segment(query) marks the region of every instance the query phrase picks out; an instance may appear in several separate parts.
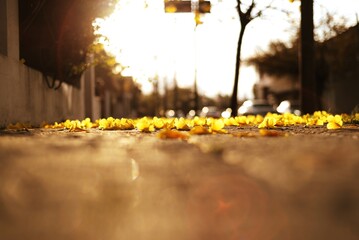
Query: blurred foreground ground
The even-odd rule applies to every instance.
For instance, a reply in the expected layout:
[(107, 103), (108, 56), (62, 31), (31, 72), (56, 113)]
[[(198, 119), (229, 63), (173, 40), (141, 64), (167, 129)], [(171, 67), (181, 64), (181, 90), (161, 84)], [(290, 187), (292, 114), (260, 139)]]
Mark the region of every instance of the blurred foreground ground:
[(344, 240), (359, 239), (359, 126), (349, 126), (344, 129), (330, 130), (323, 128), (312, 128), (294, 127), (277, 130), (287, 136), (266, 137), (260, 136), (246, 137), (248, 133), (255, 134), (259, 131), (254, 128), (230, 130), (234, 135), (215, 135), (191, 136), (187, 141), (156, 138), (156, 133), (142, 133), (135, 131), (107, 131), (91, 130), (87, 132), (77, 132), (37, 129), (24, 132), (0, 130), (0, 239), (5, 240), (98, 240), (141, 239), (148, 240), (217, 240), (221, 239), (256, 240), (322, 240)]

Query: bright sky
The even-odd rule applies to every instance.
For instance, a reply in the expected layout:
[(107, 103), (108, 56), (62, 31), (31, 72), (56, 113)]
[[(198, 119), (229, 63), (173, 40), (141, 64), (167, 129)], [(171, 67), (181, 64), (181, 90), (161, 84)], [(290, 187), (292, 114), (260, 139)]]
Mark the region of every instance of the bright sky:
[[(235, 7), (237, 0), (211, 0), (212, 7), (211, 12), (202, 17), (203, 23), (197, 27), (196, 32), (193, 14), (189, 13), (178, 13), (170, 14), (164, 12), (164, 4), (162, 0), (120, 0), (116, 10), (113, 14), (104, 20), (97, 20), (100, 27), (99, 33), (107, 37), (109, 44), (106, 49), (117, 57), (119, 64), (130, 67), (123, 74), (132, 75), (141, 84), (144, 94), (152, 91), (150, 80), (157, 76), (161, 88), (167, 81), (167, 86), (172, 87), (174, 77), (180, 87), (193, 87), (195, 76), (195, 65), (197, 69), (197, 79), (199, 93), (209, 96), (214, 96), (218, 94), (231, 94), (234, 78), (236, 50), (240, 25)], [(277, 11), (268, 11), (264, 18), (255, 20), (248, 25), (245, 34), (242, 47), (242, 59), (251, 56), (260, 49), (265, 49), (270, 41), (276, 39), (290, 39), (290, 24), (287, 16)], [(318, 19), (323, 12), (321, 4), (331, 12), (346, 16), (350, 21), (349, 25), (354, 25), (357, 21), (357, 14), (359, 14), (359, 0), (317, 0), (315, 6), (315, 18)], [(238, 92), (239, 99), (253, 98), (252, 88), (258, 77), (253, 68), (243, 66), (241, 70)], [(292, 18), (299, 19), (299, 1), (292, 3), (287, 0), (274, 0), (273, 3), (279, 8), (288, 10), (293, 12)], [(265, 6), (270, 0), (256, 1)]]

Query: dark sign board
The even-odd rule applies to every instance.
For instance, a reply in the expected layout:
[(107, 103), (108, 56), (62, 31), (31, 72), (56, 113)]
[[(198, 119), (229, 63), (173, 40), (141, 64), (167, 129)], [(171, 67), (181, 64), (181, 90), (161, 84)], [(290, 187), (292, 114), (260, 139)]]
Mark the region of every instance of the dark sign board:
[(199, 10), (198, 8), (199, 13), (210, 13), (211, 8), (211, 4), (210, 1), (199, 1)]
[(200, 13), (210, 13), (211, 7), (211, 5), (210, 1), (202, 1), (200, 0), (198, 3), (198, 9), (192, 9), (192, 5), (191, 1), (185, 0), (181, 1), (177, 0), (170, 1), (166, 0), (165, 3), (165, 12), (168, 13), (188, 13), (194, 11), (192, 10), (196, 10)]
[(165, 1), (165, 12), (168, 13), (179, 13), (192, 12), (191, 1)]

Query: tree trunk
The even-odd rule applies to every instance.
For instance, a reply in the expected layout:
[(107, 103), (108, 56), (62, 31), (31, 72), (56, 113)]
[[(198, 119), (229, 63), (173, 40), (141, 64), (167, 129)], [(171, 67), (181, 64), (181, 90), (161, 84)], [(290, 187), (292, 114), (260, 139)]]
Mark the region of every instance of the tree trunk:
[(318, 99), (316, 91), (315, 72), (315, 57), (314, 53), (313, 20), (313, 0), (301, 0), (301, 34), (300, 43), (299, 62), (301, 89), (301, 106), (303, 114), (309, 113), (313, 113), (317, 109), (318, 105)]
[(236, 66), (235, 73), (234, 84), (232, 93), (230, 106), (232, 111), (232, 116), (236, 116), (237, 115), (238, 107), (237, 94), (238, 96), (238, 90), (239, 74), (241, 62), (241, 47), (244, 33), (246, 25), (243, 24), (240, 31), (238, 41), (236, 59)]

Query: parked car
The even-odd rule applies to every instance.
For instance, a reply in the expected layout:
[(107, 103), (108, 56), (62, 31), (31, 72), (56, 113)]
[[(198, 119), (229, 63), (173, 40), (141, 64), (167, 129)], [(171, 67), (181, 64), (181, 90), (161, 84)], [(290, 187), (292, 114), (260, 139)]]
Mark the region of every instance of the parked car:
[(221, 111), (215, 106), (207, 106), (203, 107), (200, 113), (200, 116), (203, 117), (210, 117), (217, 118), (221, 117)]
[(266, 115), (268, 112), (273, 113), (277, 113), (273, 105), (272, 105), (265, 100), (261, 100), (258, 99), (254, 100), (248, 100), (243, 103), (239, 108), (238, 111), (238, 115)]
[(197, 111), (193, 109), (192, 109), (186, 114), (186, 118), (191, 119), (192, 119), (197, 116), (200, 116), (201, 112), (201, 110), (197, 110)]
[(230, 108), (225, 109), (227, 110), (222, 111), (221, 116), (223, 118), (227, 118), (227, 119), (231, 117), (232, 109)]
[(294, 101), (285, 100), (281, 102), (276, 109), (278, 113), (292, 113), (296, 115), (301, 115), (300, 104), (298, 102)]
[(170, 118), (181, 117), (185, 117), (185, 116), (182, 110), (178, 110), (168, 109), (170, 110), (166, 110), (165, 113), (165, 117)]

